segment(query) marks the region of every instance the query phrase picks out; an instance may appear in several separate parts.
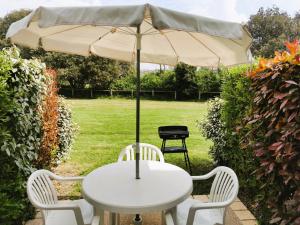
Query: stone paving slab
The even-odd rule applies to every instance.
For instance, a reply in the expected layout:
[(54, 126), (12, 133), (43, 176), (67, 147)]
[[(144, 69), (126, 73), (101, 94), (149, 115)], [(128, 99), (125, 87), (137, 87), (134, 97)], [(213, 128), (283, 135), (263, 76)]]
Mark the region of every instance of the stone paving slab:
[[(258, 225), (258, 224), (255, 218), (251, 213), (239, 199), (237, 199), (229, 208), (227, 212), (225, 221), (225, 225)], [(158, 212), (156, 213), (152, 213), (142, 214), (143, 221), (143, 225), (162, 225), (161, 214), (162, 213)], [(134, 217), (134, 215), (129, 215), (121, 214), (120, 217), (120, 224), (123, 225), (129, 225), (133, 224), (132, 220)], [(27, 222), (26, 225), (42, 225), (42, 219), (40, 213), (37, 213), (37, 214), (36, 218)], [(207, 201), (207, 196), (203, 195), (199, 195), (197, 196), (192, 196), (196, 199), (203, 201)], [(109, 225), (109, 216), (108, 212), (105, 212), (104, 219), (104, 225)], [(57, 224), (60, 225), (64, 225), (62, 224)]]

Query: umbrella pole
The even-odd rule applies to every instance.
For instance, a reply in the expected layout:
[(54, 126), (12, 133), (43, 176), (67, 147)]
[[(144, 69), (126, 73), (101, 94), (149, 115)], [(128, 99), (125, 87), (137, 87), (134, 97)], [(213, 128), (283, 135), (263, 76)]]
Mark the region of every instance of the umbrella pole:
[[(140, 25), (137, 26), (137, 31), (136, 54), (136, 68), (137, 76), (136, 95), (136, 179), (140, 179), (139, 161), (140, 159), (140, 111), (140, 56), (141, 44)], [(134, 224), (137, 225), (141, 225), (142, 223), (142, 219), (139, 214), (136, 214), (135, 218), (133, 220)]]
[(141, 42), (140, 29), (140, 25), (137, 26), (137, 31), (136, 54), (136, 68), (137, 76), (136, 95), (136, 179), (140, 179), (139, 167), (140, 153), (140, 144), (139, 146), (140, 140), (140, 58)]

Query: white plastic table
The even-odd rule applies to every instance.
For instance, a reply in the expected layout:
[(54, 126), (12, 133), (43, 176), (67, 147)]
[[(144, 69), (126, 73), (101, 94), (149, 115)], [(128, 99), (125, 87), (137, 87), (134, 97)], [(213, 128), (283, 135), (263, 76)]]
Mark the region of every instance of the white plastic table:
[(135, 179), (135, 161), (125, 161), (106, 165), (93, 171), (84, 178), (82, 185), (83, 195), (85, 199), (97, 209), (102, 210), (106, 210), (114, 213), (137, 214), (154, 211), (160, 211), (173, 208), (180, 203), (189, 197), (192, 192), (193, 186), (191, 176), (184, 170), (174, 165), (155, 161), (148, 161), (140, 160), (140, 180)]

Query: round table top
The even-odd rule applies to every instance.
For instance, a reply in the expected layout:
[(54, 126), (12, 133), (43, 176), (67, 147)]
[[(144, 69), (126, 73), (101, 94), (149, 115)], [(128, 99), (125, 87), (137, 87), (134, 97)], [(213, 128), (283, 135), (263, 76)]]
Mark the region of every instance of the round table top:
[(184, 170), (174, 165), (155, 161), (148, 161), (140, 160), (140, 175), (141, 179), (135, 179), (135, 161), (126, 161), (109, 164), (99, 168), (93, 171), (84, 178), (82, 183), (83, 195), (85, 199), (95, 207), (110, 211), (109, 212), (134, 214), (152, 211), (159, 211), (172, 208), (189, 197), (192, 191), (193, 187), (191, 176)]

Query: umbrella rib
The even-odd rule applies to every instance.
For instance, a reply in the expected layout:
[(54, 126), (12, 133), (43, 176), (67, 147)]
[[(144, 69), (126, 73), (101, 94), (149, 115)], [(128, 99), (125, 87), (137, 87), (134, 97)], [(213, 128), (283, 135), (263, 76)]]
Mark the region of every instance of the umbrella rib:
[(194, 36), (194, 35), (189, 32), (187, 32), (191, 37), (199, 43), (206, 48), (218, 58), (218, 59), (220, 63), (220, 56), (219, 56), (211, 49), (205, 44), (200, 40)]
[[(146, 32), (151, 31), (153, 29), (153, 27), (151, 27), (145, 31), (144, 33), (141, 34), (146, 35), (149, 34), (149, 33)], [(156, 31), (155, 28), (154, 31)], [(153, 31), (152, 31), (153, 32)], [(150, 33), (151, 33), (151, 32)]]
[(136, 33), (132, 33), (123, 29), (119, 27), (117, 28), (116, 29), (121, 31), (125, 33), (126, 34), (132, 35)]
[(105, 33), (104, 34), (99, 36), (96, 40), (92, 41), (92, 42), (89, 46), (89, 53), (91, 53), (91, 49), (92, 45), (93, 45), (98, 41), (102, 39), (102, 38), (106, 36), (110, 33), (112, 32), (110, 31), (109, 31)]
[(136, 46), (136, 42), (135, 40), (133, 49), (132, 53), (132, 57), (131, 62), (134, 62), (135, 60), (135, 52)]
[(176, 56), (177, 60), (176, 64), (177, 62), (178, 64), (178, 54), (175, 49), (175, 48), (169, 39), (165, 34), (163, 31), (159, 31), (166, 39), (170, 45), (174, 52)]
[(241, 47), (244, 47), (236, 41), (232, 39), (228, 39), (237, 45)]

